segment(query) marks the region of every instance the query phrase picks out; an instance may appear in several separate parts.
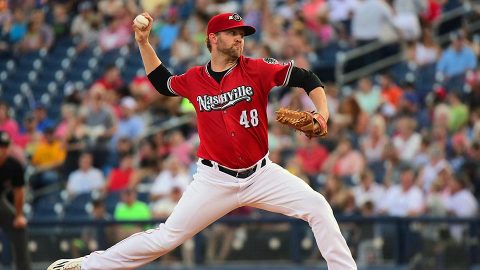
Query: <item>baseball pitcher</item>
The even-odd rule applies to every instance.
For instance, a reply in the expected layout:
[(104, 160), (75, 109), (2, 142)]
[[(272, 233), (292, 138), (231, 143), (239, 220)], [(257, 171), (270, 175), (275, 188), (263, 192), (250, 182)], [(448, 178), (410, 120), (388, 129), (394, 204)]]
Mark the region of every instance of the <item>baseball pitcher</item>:
[(327, 131), (326, 121), (329, 117), (323, 85), (313, 72), (294, 66), (293, 62), (282, 64), (271, 58), (254, 59), (243, 56), (244, 37), (255, 33), (255, 27), (246, 25), (237, 13), (224, 13), (212, 17), (208, 23), (206, 44), (211, 54), (211, 61), (205, 65), (192, 68), (182, 75), (172, 75), (161, 62), (148, 40), (153, 20), (149, 14), (143, 13), (149, 24), (144, 28), (134, 23), (135, 36), (148, 77), (159, 93), (168, 96), (181, 96), (187, 98), (194, 106), (197, 114), (200, 142), (196, 174), (170, 217), (156, 228), (135, 234), (104, 251), (94, 252), (82, 258), (57, 260), (47, 270), (85, 269), (92, 270), (134, 269), (148, 263), (169, 252), (227, 213), (241, 206), (250, 206), (306, 220), (312, 229), (321, 252), (331, 270), (349, 270), (357, 268), (329, 205), (322, 195), (312, 189), (303, 181), (268, 159), (267, 129), (268, 125), (266, 109), (269, 91), (275, 86), (301, 87), (305, 90), (317, 108), (317, 112), (298, 112), (281, 109), (277, 113), (277, 120), (303, 132), (309, 137), (326, 135)]

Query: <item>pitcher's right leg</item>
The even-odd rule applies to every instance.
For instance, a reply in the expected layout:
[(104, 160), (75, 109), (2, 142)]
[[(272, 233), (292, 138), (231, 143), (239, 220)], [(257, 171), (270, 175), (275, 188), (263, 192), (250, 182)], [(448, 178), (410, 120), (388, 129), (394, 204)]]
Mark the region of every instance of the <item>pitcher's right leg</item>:
[[(228, 183), (222, 184), (212, 181), (209, 176), (197, 174), (193, 182), (189, 186), (171, 215), (164, 224), (160, 224), (157, 228), (134, 234), (133, 235), (102, 252), (93, 252), (84, 259), (82, 263), (82, 269), (88, 270), (121, 269), (123, 270), (136, 268), (148, 263), (167, 253), (187, 240), (213, 222), (227, 213), (238, 207), (237, 197), (235, 194), (236, 190), (233, 185)], [(218, 172), (220, 177), (222, 173)], [(209, 177), (208, 181), (205, 177)]]

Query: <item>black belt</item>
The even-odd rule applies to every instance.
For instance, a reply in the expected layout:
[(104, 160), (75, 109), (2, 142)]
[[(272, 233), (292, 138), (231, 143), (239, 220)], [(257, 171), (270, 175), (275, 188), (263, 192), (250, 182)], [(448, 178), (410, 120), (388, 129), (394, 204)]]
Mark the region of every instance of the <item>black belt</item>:
[[(218, 164), (218, 167), (220, 171), (230, 175), (237, 178), (246, 178), (252, 175), (256, 171), (258, 166), (253, 166), (252, 168), (241, 171), (238, 171), (232, 170)], [(201, 159), (201, 163), (207, 166), (212, 167), (213, 167), (213, 162), (209, 160), (205, 159)], [(261, 166), (260, 168), (264, 167), (266, 164), (266, 158), (263, 158), (261, 162)]]

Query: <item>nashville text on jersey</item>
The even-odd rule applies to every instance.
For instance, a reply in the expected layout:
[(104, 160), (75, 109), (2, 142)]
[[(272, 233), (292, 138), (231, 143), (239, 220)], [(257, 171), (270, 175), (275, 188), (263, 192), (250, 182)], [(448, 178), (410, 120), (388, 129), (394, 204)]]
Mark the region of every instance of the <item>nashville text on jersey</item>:
[(212, 96), (209, 95), (197, 96), (197, 101), (199, 104), (200, 111), (222, 110), (234, 105), (239, 102), (243, 100), (250, 102), (253, 95), (254, 95), (253, 88), (249, 86), (239, 86), (227, 92), (218, 95)]

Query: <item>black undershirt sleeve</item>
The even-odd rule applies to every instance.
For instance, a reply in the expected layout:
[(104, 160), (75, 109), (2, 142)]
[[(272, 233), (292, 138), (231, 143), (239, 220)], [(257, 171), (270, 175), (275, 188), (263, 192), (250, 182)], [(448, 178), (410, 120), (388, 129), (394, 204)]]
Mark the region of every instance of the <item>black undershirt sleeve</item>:
[(291, 73), (289, 81), (286, 86), (303, 88), (306, 92), (308, 94), (314, 89), (318, 87), (324, 87), (323, 83), (320, 80), (317, 75), (312, 72), (312, 71), (301, 68), (294, 66)]
[(169, 91), (168, 88), (167, 84), (168, 80), (172, 75), (165, 67), (162, 63), (159, 66), (147, 75), (147, 76), (149, 80), (157, 91), (161, 94), (167, 96), (177, 96), (177, 95)]

